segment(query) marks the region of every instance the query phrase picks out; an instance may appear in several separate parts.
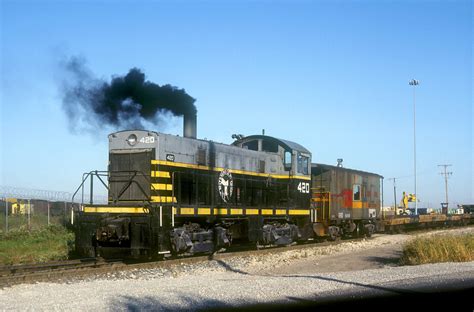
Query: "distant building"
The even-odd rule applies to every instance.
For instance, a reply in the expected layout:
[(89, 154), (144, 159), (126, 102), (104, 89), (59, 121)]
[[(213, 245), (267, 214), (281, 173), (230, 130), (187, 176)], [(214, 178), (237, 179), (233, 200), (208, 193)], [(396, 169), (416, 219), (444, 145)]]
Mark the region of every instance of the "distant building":
[(459, 206), (463, 207), (462, 208), (463, 210), (463, 213), (470, 214), (474, 214), (474, 204), (464, 204)]

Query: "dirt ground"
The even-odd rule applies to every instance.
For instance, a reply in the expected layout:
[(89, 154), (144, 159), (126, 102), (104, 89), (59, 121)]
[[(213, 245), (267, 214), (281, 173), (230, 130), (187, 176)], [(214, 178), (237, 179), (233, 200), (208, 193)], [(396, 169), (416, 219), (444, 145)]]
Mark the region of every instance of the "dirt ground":
[[(278, 274), (290, 274), (323, 273), (332, 272), (351, 271), (371, 269), (381, 268), (387, 266), (396, 266), (401, 255), (402, 246), (398, 244), (394, 244), (384, 247), (379, 247), (366, 249), (361, 251), (343, 254), (329, 255), (320, 259), (315, 260), (307, 259), (298, 260), (288, 266), (283, 266), (278, 268)], [(266, 270), (268, 272), (260, 272), (263, 273), (271, 273)], [(272, 274), (276, 273), (273, 269)]]
[(278, 274), (307, 274), (365, 270), (382, 268), (389, 266), (398, 266), (398, 262), (401, 255), (404, 243), (418, 236), (425, 236), (448, 233), (458, 234), (461, 233), (474, 233), (474, 226), (463, 228), (458, 228), (422, 233), (400, 234), (396, 235), (378, 234), (375, 235), (363, 245), (348, 251), (344, 251), (330, 252), (326, 255), (315, 257), (303, 257), (299, 259), (294, 259), (288, 264), (277, 265), (271, 268), (260, 269), (259, 273), (271, 275)]

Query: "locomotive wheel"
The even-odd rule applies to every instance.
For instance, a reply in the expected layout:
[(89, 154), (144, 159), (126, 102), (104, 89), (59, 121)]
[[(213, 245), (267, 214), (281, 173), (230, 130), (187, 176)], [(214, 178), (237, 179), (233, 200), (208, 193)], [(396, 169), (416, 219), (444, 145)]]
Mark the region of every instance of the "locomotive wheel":
[(340, 240), (340, 236), (336, 234), (332, 233), (329, 234), (329, 239), (327, 240), (331, 241), (335, 241)]
[(329, 226), (328, 231), (328, 240), (331, 241), (335, 241), (339, 239), (342, 233), (340, 228), (336, 226)]

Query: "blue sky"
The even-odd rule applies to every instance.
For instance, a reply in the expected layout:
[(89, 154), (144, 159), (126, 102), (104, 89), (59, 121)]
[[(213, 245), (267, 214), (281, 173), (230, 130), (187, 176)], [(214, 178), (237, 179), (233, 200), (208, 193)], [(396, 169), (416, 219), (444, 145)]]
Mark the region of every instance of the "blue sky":
[[(437, 164), (452, 164), (449, 191), (450, 203), (474, 203), (473, 187), (472, 32), (472, 6), (470, 1), (187, 1), (172, 2), (152, 1), (71, 1), (5, 1), (1, 2), (1, 70), (0, 185), (73, 192), (83, 173), (93, 169), (107, 169), (107, 134), (115, 129), (98, 129), (93, 133), (72, 133), (61, 105), (60, 82), (63, 77), (58, 65), (64, 57), (80, 56), (87, 60), (87, 66), (97, 77), (108, 80), (114, 75), (125, 75), (132, 66), (142, 69), (151, 82), (178, 86), (195, 98), (198, 111), (198, 137), (230, 144), (232, 133), (255, 134), (265, 129), (266, 134), (298, 142), (313, 152), (313, 162), (335, 164), (337, 158), (343, 158), (346, 167), (378, 173), (386, 178), (397, 177), (398, 200), (402, 191), (413, 192), (413, 92), (408, 83), (413, 77), (421, 82), (416, 90), (418, 194), (422, 206), (430, 205), (436, 207), (444, 200), (444, 182)], [(151, 130), (181, 134), (181, 118), (173, 118)], [(393, 184), (385, 179), (385, 204), (393, 203)]]

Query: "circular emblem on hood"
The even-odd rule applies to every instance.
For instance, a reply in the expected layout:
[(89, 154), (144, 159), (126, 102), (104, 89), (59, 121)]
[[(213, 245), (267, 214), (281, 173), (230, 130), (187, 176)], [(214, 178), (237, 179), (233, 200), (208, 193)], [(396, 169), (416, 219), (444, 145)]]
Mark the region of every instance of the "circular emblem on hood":
[(233, 179), (231, 174), (229, 170), (227, 169), (226, 169), (221, 172), (220, 171), (218, 182), (218, 190), (221, 197), (223, 201), (227, 203), (231, 198), (233, 191)]
[(138, 140), (137, 141), (137, 136), (135, 134), (131, 134), (126, 140), (129, 145), (132, 146), (136, 145), (136, 144)]

